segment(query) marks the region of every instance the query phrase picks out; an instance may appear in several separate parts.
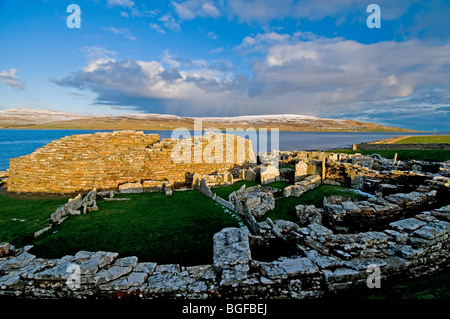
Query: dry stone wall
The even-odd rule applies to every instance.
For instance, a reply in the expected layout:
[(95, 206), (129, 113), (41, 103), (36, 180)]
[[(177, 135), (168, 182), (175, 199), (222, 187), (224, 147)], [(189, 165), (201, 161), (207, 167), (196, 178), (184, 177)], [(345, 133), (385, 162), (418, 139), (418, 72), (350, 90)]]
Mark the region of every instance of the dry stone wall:
[[(147, 189), (146, 184), (161, 184), (165, 182), (175, 187), (184, 186), (190, 186), (193, 174), (210, 174), (215, 172), (222, 173), (229, 171), (236, 165), (255, 160), (251, 141), (237, 136), (221, 134), (212, 134), (202, 137), (194, 137), (183, 140), (169, 139), (159, 140), (159, 135), (155, 134), (146, 135), (138, 131), (118, 131), (111, 133), (100, 133), (68, 136), (48, 144), (29, 155), (11, 159), (7, 186), (7, 190), (11, 192), (42, 193), (67, 193), (86, 192), (95, 187), (100, 190), (117, 190), (120, 185), (130, 183), (143, 183), (143, 187)], [(172, 158), (172, 153), (178, 156), (174, 162)]]
[(413, 217), (393, 222), (385, 230), (347, 234), (336, 234), (331, 230), (316, 223), (301, 228), (298, 224), (281, 220), (270, 223), (272, 228), (277, 230), (278, 235), (296, 244), (296, 253), (273, 261), (261, 261), (252, 254), (254, 242), (264, 242), (268, 237), (251, 235), (246, 228), (226, 228), (214, 235), (214, 249), (213, 264), (185, 267), (175, 264), (160, 265), (153, 262), (141, 262), (134, 256), (119, 257), (117, 253), (100, 251), (96, 252), (81, 251), (74, 255), (68, 255), (58, 259), (42, 259), (28, 252), (30, 245), (19, 250), (7, 243), (0, 244), (0, 296), (27, 298), (244, 298), (317, 298), (340, 291), (355, 288), (367, 288), (369, 267), (379, 267), (382, 281), (390, 279), (411, 278), (435, 272), (448, 267), (450, 244), (450, 224), (440, 216), (445, 215), (447, 220), (450, 213), (450, 205), (434, 211), (424, 212)]

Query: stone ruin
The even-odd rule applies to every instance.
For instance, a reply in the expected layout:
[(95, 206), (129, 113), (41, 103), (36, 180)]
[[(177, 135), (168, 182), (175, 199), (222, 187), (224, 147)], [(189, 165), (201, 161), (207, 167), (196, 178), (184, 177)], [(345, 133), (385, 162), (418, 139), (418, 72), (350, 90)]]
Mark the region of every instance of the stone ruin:
[[(273, 207), (269, 188), (263, 186), (244, 188), (235, 192), (227, 201), (212, 193), (203, 173), (199, 182), (195, 182), (194, 187), (228, 209), (242, 213), (246, 225), (240, 228), (226, 228), (213, 236), (213, 264), (187, 267), (173, 264), (161, 265), (151, 262), (139, 262), (136, 257), (118, 257), (118, 253), (81, 251), (74, 255), (51, 260), (39, 258), (29, 253), (30, 246), (18, 249), (7, 243), (0, 244), (0, 295), (30, 298), (111, 298), (115, 297), (140, 298), (318, 298), (349, 289), (367, 289), (368, 267), (380, 267), (381, 280), (403, 280), (434, 273), (448, 267), (450, 253), (450, 162), (439, 163), (420, 161), (395, 161), (373, 156), (330, 154), (319, 152), (282, 152), (279, 165), (295, 167), (294, 169), (279, 169), (278, 179), (294, 183), (283, 190), (283, 196), (300, 196), (307, 190), (322, 184), (340, 185), (354, 188), (370, 194), (367, 200), (358, 201), (344, 197), (332, 196), (324, 199), (323, 208), (301, 205), (295, 206), (297, 221), (273, 220), (258, 221), (262, 206)], [(257, 176), (257, 164), (230, 169), (234, 180), (245, 178), (253, 181)], [(68, 284), (73, 266), (80, 271), (80, 283), (75, 286)]]
[(161, 187), (174, 188), (191, 187), (194, 174), (206, 175), (227, 173), (236, 166), (256, 162), (251, 140), (228, 134), (209, 134), (182, 139), (160, 139), (158, 134), (145, 134), (141, 131), (116, 131), (111, 133), (99, 133), (68, 136), (48, 144), (29, 155), (11, 159), (8, 173), (7, 188), (8, 192), (29, 193), (42, 193), (71, 194), (89, 191), (93, 188), (125, 192), (133, 192), (152, 191)]
[(97, 195), (97, 191), (95, 188), (90, 191), (87, 194), (83, 199), (80, 193), (74, 198), (69, 200), (64, 206), (58, 207), (56, 211), (50, 215), (50, 225), (34, 233), (34, 238), (38, 237), (53, 227), (62, 223), (70, 216), (85, 214), (92, 211), (97, 211), (98, 207), (96, 203)]

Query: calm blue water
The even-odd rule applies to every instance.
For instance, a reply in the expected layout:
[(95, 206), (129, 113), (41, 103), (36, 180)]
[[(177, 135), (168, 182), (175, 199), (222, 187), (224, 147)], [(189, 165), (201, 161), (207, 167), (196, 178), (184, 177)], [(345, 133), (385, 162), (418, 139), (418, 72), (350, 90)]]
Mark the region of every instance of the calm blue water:
[[(410, 133), (360, 132), (279, 132), (279, 149), (283, 151), (296, 150), (328, 150), (334, 148), (349, 148), (353, 144), (389, 138), (402, 135), (426, 135), (423, 133), (418, 133), (414, 134)], [(91, 130), (24, 130), (0, 129), (0, 170), (6, 170), (9, 166), (9, 159), (29, 154), (38, 148), (65, 136), (77, 134), (89, 134), (101, 131)], [(159, 134), (161, 138), (170, 138), (173, 131), (145, 131), (146, 134), (153, 133)], [(269, 133), (267, 149), (271, 150), (270, 141), (270, 135)]]

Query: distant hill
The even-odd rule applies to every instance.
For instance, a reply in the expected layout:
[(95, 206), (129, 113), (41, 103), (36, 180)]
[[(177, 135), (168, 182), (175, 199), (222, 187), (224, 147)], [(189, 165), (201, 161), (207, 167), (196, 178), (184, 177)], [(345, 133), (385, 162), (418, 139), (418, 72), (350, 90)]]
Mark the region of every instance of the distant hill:
[(0, 128), (35, 129), (83, 129), (116, 130), (132, 129), (137, 130), (172, 130), (176, 128), (182, 128), (193, 129), (195, 119), (202, 120), (202, 129), (214, 127), (222, 130), (226, 128), (247, 128), (252, 127), (256, 129), (263, 128), (277, 128), (281, 131), (378, 131), (401, 132), (412, 132), (412, 130), (394, 127), (388, 127), (371, 123), (349, 120), (321, 118), (310, 116), (291, 114), (259, 115), (228, 117), (182, 117), (174, 115), (150, 114), (134, 114), (114, 116), (91, 116), (53, 111), (33, 109), (17, 109), (0, 110)]

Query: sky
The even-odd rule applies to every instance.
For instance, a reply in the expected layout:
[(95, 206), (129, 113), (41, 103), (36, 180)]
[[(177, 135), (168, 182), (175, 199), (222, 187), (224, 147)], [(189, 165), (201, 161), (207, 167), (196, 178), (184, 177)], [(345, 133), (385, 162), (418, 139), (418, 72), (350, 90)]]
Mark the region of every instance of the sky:
[[(185, 116), (224, 116), (278, 114), (298, 114), (337, 119), (349, 119), (420, 130), (450, 131), (450, 0), (175, 0), (171, 1), (105, 0), (0, 0), (0, 109), (21, 108), (36, 108), (94, 115), (115, 115), (135, 113), (155, 113)], [(67, 9), (73, 3), (81, 9), (79, 28), (73, 27), (75, 11)], [(370, 3), (380, 6), (379, 19), (374, 20), (374, 11), (367, 10)], [(380, 28), (369, 28), (369, 21), (380, 21)]]

